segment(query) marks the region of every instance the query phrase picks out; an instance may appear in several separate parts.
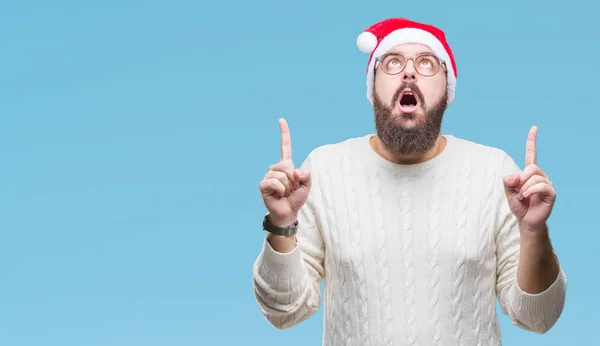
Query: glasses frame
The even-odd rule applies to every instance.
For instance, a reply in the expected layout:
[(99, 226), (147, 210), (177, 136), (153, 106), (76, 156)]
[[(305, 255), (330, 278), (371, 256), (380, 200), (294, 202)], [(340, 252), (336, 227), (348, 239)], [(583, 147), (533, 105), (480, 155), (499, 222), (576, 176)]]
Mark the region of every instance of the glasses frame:
[[(389, 73), (382, 67), (383, 72), (389, 75), (397, 75), (403, 72), (407, 65), (409, 60), (413, 60), (413, 65), (415, 65), (415, 71), (420, 75), (426, 77), (432, 77), (436, 75), (442, 68), (443, 65), (446, 69), (446, 61), (443, 59), (432, 53), (422, 53), (415, 56), (406, 56), (403, 54), (396, 52), (389, 52), (375, 58), (375, 70), (380, 65), (382, 65), (382, 61), (389, 55), (400, 56), (404, 58), (405, 62), (401, 69), (396, 73)], [(435, 58), (438, 62), (439, 67), (433, 74), (429, 75), (424, 74), (420, 72), (416, 67), (416, 60), (423, 56), (429, 56)]]

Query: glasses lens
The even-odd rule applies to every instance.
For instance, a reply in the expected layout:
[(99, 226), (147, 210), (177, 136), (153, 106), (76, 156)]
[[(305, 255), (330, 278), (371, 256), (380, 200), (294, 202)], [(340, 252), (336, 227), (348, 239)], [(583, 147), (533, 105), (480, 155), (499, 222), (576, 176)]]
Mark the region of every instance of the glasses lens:
[(396, 74), (401, 72), (405, 64), (406, 60), (402, 55), (396, 54), (387, 54), (381, 62), (383, 70), (389, 74)]
[(418, 57), (415, 62), (415, 67), (419, 73), (425, 76), (432, 76), (437, 73), (440, 67), (440, 63), (438, 59), (433, 55), (425, 54), (427, 55), (422, 55)]

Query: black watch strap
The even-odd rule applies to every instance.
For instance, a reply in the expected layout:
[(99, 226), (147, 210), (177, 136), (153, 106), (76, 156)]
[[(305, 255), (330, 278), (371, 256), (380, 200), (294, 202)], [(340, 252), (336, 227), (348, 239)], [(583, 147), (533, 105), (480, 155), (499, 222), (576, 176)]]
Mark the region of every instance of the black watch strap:
[(290, 236), (296, 234), (298, 227), (298, 223), (297, 219), (292, 225), (281, 227), (276, 226), (269, 222), (268, 217), (270, 215), (266, 215), (263, 221), (263, 230), (264, 230), (273, 234), (277, 235), (286, 236)]

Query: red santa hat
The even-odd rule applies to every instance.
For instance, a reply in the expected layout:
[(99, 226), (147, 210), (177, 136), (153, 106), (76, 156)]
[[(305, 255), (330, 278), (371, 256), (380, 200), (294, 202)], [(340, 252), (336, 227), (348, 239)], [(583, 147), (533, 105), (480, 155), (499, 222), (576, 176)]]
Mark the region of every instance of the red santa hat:
[(454, 100), (457, 75), (457, 71), (453, 54), (446, 40), (444, 32), (433, 26), (412, 21), (402, 18), (390, 18), (374, 24), (361, 33), (357, 38), (357, 45), (361, 51), (371, 54), (369, 60), (367, 71), (367, 97), (372, 104), (373, 102), (373, 95), (374, 73), (375, 58), (384, 54), (392, 48), (398, 45), (408, 43), (417, 43), (426, 45), (440, 58), (444, 60), (447, 66), (448, 105)]

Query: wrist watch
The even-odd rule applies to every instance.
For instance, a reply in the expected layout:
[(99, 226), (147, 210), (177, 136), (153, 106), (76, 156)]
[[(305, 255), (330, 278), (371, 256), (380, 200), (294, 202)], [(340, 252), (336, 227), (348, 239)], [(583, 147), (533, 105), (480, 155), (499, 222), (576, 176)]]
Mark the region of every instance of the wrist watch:
[(296, 234), (298, 227), (299, 222), (297, 220), (292, 224), (288, 226), (283, 227), (279, 227), (272, 224), (268, 219), (268, 215), (266, 215), (263, 221), (263, 230), (264, 230), (273, 234), (284, 236), (290, 236)]

